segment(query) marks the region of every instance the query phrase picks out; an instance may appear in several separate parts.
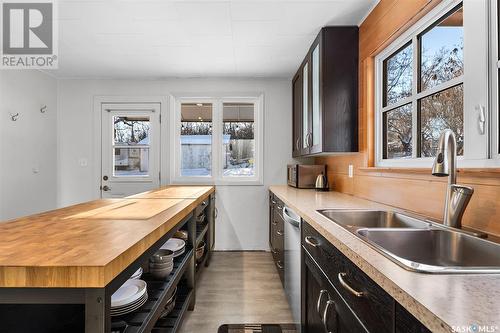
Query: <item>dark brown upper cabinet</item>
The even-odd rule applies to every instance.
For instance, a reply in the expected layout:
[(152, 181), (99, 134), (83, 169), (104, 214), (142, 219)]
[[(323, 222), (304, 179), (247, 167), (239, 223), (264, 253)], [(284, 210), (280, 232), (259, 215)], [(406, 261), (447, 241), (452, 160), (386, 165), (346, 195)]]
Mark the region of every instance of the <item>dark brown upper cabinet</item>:
[(342, 153), (358, 151), (358, 27), (323, 27), (312, 45), (292, 81), (293, 109), (293, 157), (325, 153)]

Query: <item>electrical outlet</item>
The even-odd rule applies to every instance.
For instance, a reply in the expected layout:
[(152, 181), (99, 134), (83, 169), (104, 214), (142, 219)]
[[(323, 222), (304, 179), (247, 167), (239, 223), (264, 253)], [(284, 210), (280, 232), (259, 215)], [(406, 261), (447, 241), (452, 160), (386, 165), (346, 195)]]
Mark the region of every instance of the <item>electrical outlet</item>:
[(349, 178), (353, 178), (353, 166), (351, 163), (348, 167), (348, 176)]

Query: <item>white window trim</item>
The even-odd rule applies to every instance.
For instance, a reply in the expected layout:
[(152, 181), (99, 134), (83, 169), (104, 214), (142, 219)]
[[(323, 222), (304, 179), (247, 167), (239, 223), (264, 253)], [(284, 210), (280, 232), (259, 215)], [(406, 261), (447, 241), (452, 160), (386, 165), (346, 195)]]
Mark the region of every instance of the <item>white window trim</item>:
[[(180, 94), (172, 95), (170, 99), (171, 103), (171, 141), (171, 173), (171, 183), (176, 184), (195, 184), (218, 185), (263, 185), (263, 157), (264, 123), (263, 119), (264, 97), (263, 93), (246, 93), (244, 94), (213, 94), (209, 97), (196, 97), (184, 94)], [(254, 103), (255, 107), (254, 114), (255, 160), (255, 175), (250, 177), (223, 176), (223, 151), (222, 138), (223, 132), (222, 125), (223, 115), (222, 117), (223, 103), (230, 102)], [(182, 103), (212, 103), (213, 107), (212, 122), (212, 172), (211, 176), (180, 176), (180, 170), (181, 153), (180, 134), (181, 114), (180, 112)]]
[[(477, 46), (486, 48), (486, 53), (491, 57), (488, 47), (489, 37), (482, 40), (476, 36), (481, 36), (490, 31), (492, 26), (487, 17), (489, 1), (462, 0), (444, 0), (375, 57), (375, 167), (431, 167), (434, 158), (416, 158), (416, 149), (414, 149), (412, 158), (388, 159), (383, 159), (383, 131), (382, 127), (383, 117), (383, 112), (413, 102), (412, 106), (416, 107), (416, 101), (426, 96), (461, 83), (464, 83), (464, 131), (465, 139), (464, 156), (458, 157), (458, 167), (498, 167), (500, 163), (500, 154), (498, 159), (489, 159), (489, 137), (491, 132), (492, 139), (498, 129), (494, 121), (489, 121), (489, 111), (497, 109), (488, 107), (493, 103), (487, 99), (497, 94), (485, 93), (478, 97), (487, 110), (487, 132), (482, 138), (475, 139), (479, 135), (470, 132), (476, 130), (473, 123), (477, 118), (479, 110), (476, 106), (477, 98), (470, 102), (465, 100), (466, 88), (469, 95), (477, 93), (478, 77), (470, 74), (467, 77), (467, 68), (464, 75), (439, 85), (424, 92), (417, 93), (415, 83), (412, 87), (412, 96), (386, 107), (382, 106), (383, 86), (383, 61), (400, 49), (412, 40), (413, 46), (413, 77), (416, 81), (418, 77), (417, 51), (417, 36), (439, 19), (458, 5), (464, 2), (464, 21), (467, 22), (467, 15), (485, 14), (485, 20), (474, 29), (475, 41), (469, 32), (464, 31), (464, 40), (474, 45), (471, 49), (477, 50)], [(417, 141), (417, 112), (413, 111), (412, 129), (414, 141)], [(471, 57), (472, 52), (464, 48), (464, 58)], [(488, 70), (491, 63), (489, 59), (484, 59), (484, 64)], [(488, 87), (488, 82), (479, 82), (483, 83)], [(482, 148), (477, 150), (478, 143)], [(480, 58), (478, 62), (482, 67)]]

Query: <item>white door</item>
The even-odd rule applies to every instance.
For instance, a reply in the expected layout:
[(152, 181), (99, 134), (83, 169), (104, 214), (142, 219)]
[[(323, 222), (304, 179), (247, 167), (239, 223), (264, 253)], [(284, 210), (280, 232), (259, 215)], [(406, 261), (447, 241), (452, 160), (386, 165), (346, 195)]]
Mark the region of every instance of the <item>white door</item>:
[(102, 104), (101, 139), (101, 198), (108, 198), (122, 197), (158, 188), (160, 183), (160, 104)]

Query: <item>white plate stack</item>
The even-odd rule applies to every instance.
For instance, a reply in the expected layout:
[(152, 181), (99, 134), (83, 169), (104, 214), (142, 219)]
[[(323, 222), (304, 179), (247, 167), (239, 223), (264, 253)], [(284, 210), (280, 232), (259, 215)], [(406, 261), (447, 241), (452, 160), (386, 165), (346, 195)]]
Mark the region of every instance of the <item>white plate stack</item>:
[(185, 246), (186, 242), (184, 240), (177, 238), (171, 238), (160, 248), (170, 250), (173, 252), (173, 256), (174, 258), (178, 256), (183, 254), (185, 250)]
[(110, 313), (112, 317), (124, 315), (135, 311), (145, 304), (148, 298), (147, 291), (147, 285), (145, 281), (138, 279), (129, 279), (112, 295), (111, 300), (111, 306)]

